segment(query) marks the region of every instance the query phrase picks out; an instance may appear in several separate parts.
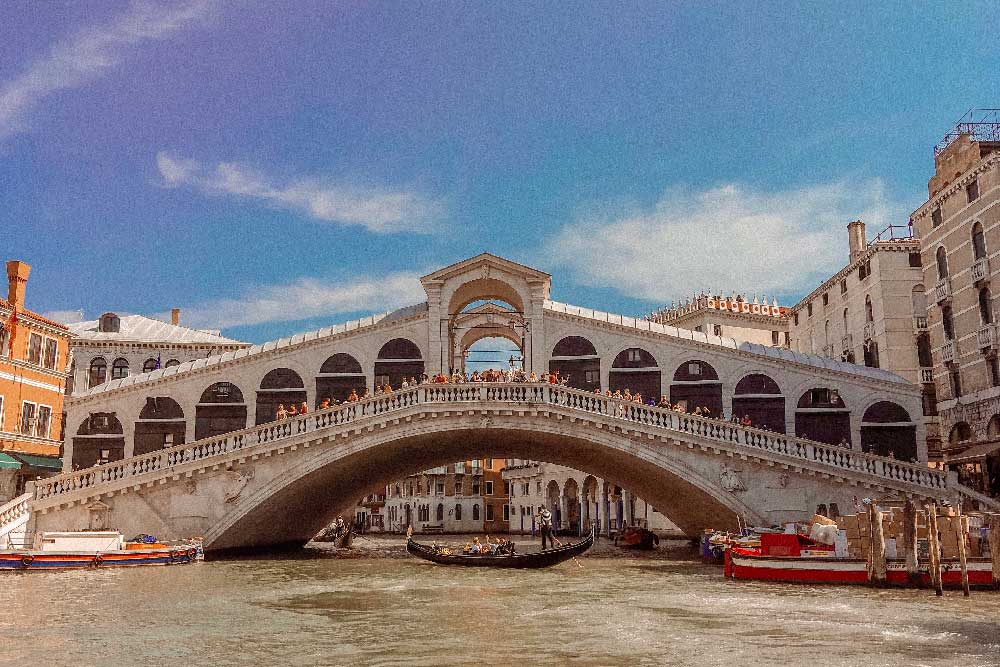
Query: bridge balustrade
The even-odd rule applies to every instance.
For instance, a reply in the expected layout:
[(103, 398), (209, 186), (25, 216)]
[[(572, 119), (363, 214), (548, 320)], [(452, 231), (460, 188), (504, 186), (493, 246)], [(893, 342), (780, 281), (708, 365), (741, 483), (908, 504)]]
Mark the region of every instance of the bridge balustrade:
[(359, 420), (395, 412), (418, 405), (481, 403), (518, 404), (528, 406), (546, 404), (688, 435), (787, 458), (819, 463), (832, 468), (936, 490), (948, 489), (947, 474), (942, 471), (768, 431), (744, 427), (734, 423), (631, 402), (557, 385), (538, 383), (469, 383), (465, 384), (424, 384), (307, 414), (185, 444), (120, 461), (40, 480), (35, 485), (35, 499), (43, 499), (126, 479), (160, 473), (178, 465), (223, 457), (246, 447), (273, 444), (306, 433), (326, 430)]

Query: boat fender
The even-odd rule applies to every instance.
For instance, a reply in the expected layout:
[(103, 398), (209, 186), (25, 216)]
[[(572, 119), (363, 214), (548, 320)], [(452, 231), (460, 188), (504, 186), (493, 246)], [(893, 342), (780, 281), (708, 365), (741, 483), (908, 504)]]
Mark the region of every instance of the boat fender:
[(26, 568), (30, 566), (35, 558), (30, 554), (25, 554), (21, 556), (21, 563), (22, 567)]
[(95, 556), (92, 562), (92, 566), (96, 568), (100, 566), (103, 562), (103, 558), (99, 555), (95, 555)]

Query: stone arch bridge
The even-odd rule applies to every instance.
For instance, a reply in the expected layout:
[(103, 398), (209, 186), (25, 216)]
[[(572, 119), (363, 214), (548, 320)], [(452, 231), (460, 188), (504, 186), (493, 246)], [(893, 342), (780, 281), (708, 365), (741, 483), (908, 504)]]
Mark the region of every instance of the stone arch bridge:
[(955, 500), (962, 491), (952, 475), (926, 467), (721, 421), (618, 400), (576, 389), (537, 383), (509, 384), (480, 383), (460, 385), (423, 385), (289, 419), (176, 446), (39, 481), (0, 518), (10, 526), (17, 520), (30, 531), (112, 526), (128, 534), (146, 532), (169, 538), (204, 536), (207, 551), (302, 544), (371, 487), (436, 465), (481, 455), (545, 460), (570, 465), (634, 490), (657, 507), (669, 508), (669, 516), (690, 536), (707, 526), (736, 526), (737, 516), (755, 523), (801, 518), (812, 514), (821, 503), (851, 510), (855, 499), (864, 496)]

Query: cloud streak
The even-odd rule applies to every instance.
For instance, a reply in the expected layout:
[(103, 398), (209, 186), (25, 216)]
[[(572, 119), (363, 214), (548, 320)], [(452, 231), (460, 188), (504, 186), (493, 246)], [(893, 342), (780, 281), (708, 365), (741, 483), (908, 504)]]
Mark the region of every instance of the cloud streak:
[(903, 207), (888, 200), (883, 183), (878, 178), (862, 182), (840, 182), (780, 192), (759, 191), (742, 185), (731, 184), (700, 191), (686, 188), (668, 188), (652, 207), (581, 214), (573, 224), (566, 225), (547, 241), (547, 254), (560, 266), (568, 268), (579, 281), (588, 285), (613, 288), (621, 293), (660, 303), (707, 289), (783, 296), (803, 294), (847, 263), (846, 223), (860, 217), (872, 231), (891, 223), (906, 219)]
[(273, 179), (257, 169), (236, 163), (222, 162), (211, 169), (194, 160), (183, 158), (171, 152), (161, 151), (157, 156), (157, 167), (165, 185), (171, 187), (188, 186), (209, 194), (224, 194), (261, 201), (273, 207), (301, 212), (314, 219), (334, 223), (362, 226), (374, 233), (414, 232), (431, 233), (443, 213), (443, 205), (416, 192), (375, 187), (350, 186), (312, 178), (300, 179), (287, 184), (274, 184)]
[(242, 298), (217, 300), (184, 308), (184, 325), (199, 329), (224, 329), (240, 326), (249, 326), (277, 322), (291, 322), (317, 317), (323, 317), (346, 313), (386, 311), (423, 302), (426, 298), (416, 273), (401, 272), (388, 275), (380, 279), (361, 278), (345, 283), (327, 283), (308, 277), (288, 284), (265, 286), (244, 294)]
[(87, 27), (66, 40), (54, 44), (45, 55), (31, 63), (20, 75), (0, 85), (0, 139), (25, 130), (25, 120), (42, 100), (55, 92), (79, 87), (104, 75), (122, 62), (133, 48), (143, 42), (164, 39), (205, 18), (213, 3), (211, 0), (190, 0), (164, 4), (137, 0), (128, 12), (117, 17), (108, 25)]

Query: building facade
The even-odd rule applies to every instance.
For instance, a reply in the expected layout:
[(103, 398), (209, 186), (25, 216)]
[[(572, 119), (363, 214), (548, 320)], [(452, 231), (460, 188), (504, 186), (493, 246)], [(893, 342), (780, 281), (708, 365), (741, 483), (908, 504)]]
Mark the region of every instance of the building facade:
[(943, 444), (940, 456), (946, 464), (958, 469), (964, 481), (996, 496), (1000, 494), (1000, 371), (995, 288), (991, 275), (1000, 269), (1000, 120), (995, 112), (984, 117), (970, 116), (958, 124), (935, 148), (935, 171), (928, 183), (928, 200), (912, 214), (912, 222), (921, 239), (924, 279), (928, 304), (928, 326), (933, 359), (933, 378), (937, 392)]
[(66, 327), (25, 308), (25, 294), (31, 267), (24, 262), (10, 261), (6, 264), (8, 283), (7, 300), (0, 299), (0, 449), (0, 503), (23, 492), (25, 480), (59, 471), (64, 426), (63, 406), (66, 389), (70, 334)]
[(778, 347), (789, 347), (788, 309), (779, 305), (774, 297), (769, 304), (766, 298), (760, 299), (756, 296), (751, 300), (743, 295), (719, 296), (710, 293), (695, 296), (676, 305), (672, 304), (647, 315), (648, 320), (662, 324), (691, 330), (715, 336), (726, 336), (742, 342)]
[[(922, 268), (920, 243), (907, 227), (890, 227), (868, 243), (864, 222), (854, 221), (848, 225), (849, 263), (789, 309), (791, 342), (796, 351), (888, 370), (921, 387), (923, 398), (922, 419), (926, 429), (928, 452), (938, 452), (940, 442), (927, 320), (924, 277)], [(891, 406), (873, 404), (862, 417), (862, 428), (882, 425), (879, 429), (887, 437), (869, 441), (874, 453), (889, 454), (908, 460), (918, 457), (915, 450), (897, 448), (892, 441), (898, 433), (883, 425), (905, 421)]]

